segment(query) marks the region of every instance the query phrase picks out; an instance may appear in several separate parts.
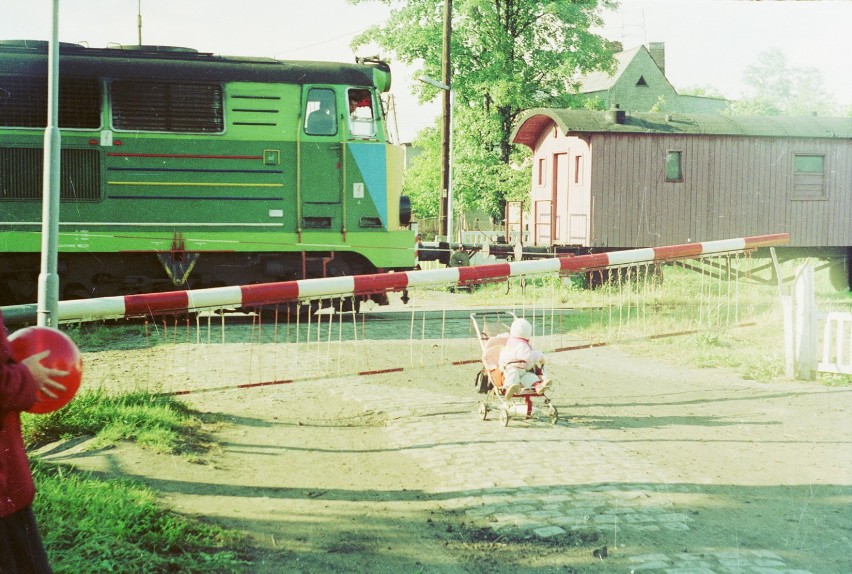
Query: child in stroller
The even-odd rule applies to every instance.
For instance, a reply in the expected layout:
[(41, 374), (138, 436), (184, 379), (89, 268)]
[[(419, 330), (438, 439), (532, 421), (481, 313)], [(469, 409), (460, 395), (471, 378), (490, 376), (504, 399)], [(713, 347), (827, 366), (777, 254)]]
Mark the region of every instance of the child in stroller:
[(509, 400), (523, 389), (532, 389), (540, 394), (551, 385), (551, 379), (543, 372), (544, 356), (540, 351), (533, 349), (529, 341), (532, 334), (532, 326), (525, 318), (517, 318), (512, 322), (508, 339), (499, 354), (498, 365), (504, 375), (505, 399)]
[[(526, 319), (520, 319), (508, 311), (472, 313), (471, 318), (482, 349), (482, 368), (476, 377), (475, 386), (478, 392), (488, 395), (479, 405), (479, 413), (484, 421), (491, 409), (499, 408), (501, 421), (505, 427), (511, 416), (516, 415), (529, 419), (534, 412), (543, 413), (555, 424), (558, 419), (557, 410), (545, 393), (552, 383), (543, 370), (544, 358), (542, 353), (532, 348), (529, 343), (533, 328)], [(543, 399), (544, 409), (534, 409), (533, 400)], [(511, 324), (505, 318), (511, 318)]]

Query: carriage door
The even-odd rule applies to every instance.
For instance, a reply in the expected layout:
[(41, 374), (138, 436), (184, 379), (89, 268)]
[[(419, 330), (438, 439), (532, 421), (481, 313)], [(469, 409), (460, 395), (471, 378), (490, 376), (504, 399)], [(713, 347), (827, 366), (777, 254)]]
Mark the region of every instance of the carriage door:
[(568, 184), (569, 180), (568, 165), (568, 153), (558, 153), (553, 155), (553, 165), (552, 196), (551, 223), (553, 231), (553, 243), (558, 244), (563, 244), (566, 236), (563, 228), (565, 218), (560, 215), (566, 211), (566, 206), (569, 200), (568, 195)]
[(335, 89), (329, 87), (305, 86), (303, 100), (305, 104), (300, 145), (300, 165), (299, 194), (302, 208), (300, 226), (306, 230), (339, 230), (343, 228), (341, 203), (342, 157), (341, 117), (338, 108)]
[(571, 177), (567, 184), (567, 201), (564, 211), (567, 215), (565, 239), (566, 244), (589, 246), (589, 223), (591, 212), (591, 200), (587, 185), (584, 181), (584, 164), (585, 156), (582, 151), (574, 150)]

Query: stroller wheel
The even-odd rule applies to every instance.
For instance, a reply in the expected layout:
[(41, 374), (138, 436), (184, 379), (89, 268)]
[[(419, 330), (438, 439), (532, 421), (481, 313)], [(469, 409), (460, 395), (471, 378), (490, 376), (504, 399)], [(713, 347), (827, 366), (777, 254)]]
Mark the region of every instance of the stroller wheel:
[(478, 411), (480, 415), (482, 420), (486, 420), (488, 415), (489, 410), (487, 405), (484, 401), (479, 404), (479, 409)]
[(552, 424), (556, 424), (558, 421), (558, 413), (557, 409), (553, 404), (549, 405), (548, 416), (551, 423)]
[(509, 420), (509, 413), (507, 408), (502, 408), (500, 414), (500, 421), (505, 428), (508, 424)]

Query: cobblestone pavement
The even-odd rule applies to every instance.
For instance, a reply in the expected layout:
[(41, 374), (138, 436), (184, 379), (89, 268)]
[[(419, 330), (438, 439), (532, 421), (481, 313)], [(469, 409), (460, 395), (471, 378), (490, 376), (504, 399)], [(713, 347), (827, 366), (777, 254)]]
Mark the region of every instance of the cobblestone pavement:
[[(397, 448), (423, 469), (437, 477), (435, 494), (443, 509), (462, 512), (468, 521), (499, 533), (546, 539), (576, 532), (599, 532), (601, 542), (610, 545), (595, 552), (619, 552), (631, 572), (656, 572), (670, 574), (758, 573), (817, 574), (822, 570), (796, 567), (772, 549), (702, 548), (700, 552), (678, 547), (659, 552), (639, 552), (631, 554), (623, 548), (640, 548), (636, 542), (650, 535), (657, 540), (665, 540), (669, 534), (681, 533), (675, 539), (703, 540), (697, 511), (679, 499), (701, 496), (704, 488), (693, 481), (682, 481), (672, 469), (663, 468), (633, 450), (631, 442), (607, 440), (610, 434), (574, 418), (566, 390), (554, 394), (563, 418), (554, 426), (545, 419), (521, 420), (514, 417), (504, 429), (495, 410), (483, 421), (476, 411), (477, 394), (471, 389), (466, 393), (458, 390), (462, 385), (448, 385), (448, 391), (436, 394), (433, 389), (374, 384), (368, 376), (347, 384), (345, 395), (358, 398), (366, 408), (380, 408), (388, 414), (387, 439), (391, 448)], [(641, 388), (641, 379), (651, 375), (637, 375), (637, 389)], [(561, 357), (564, 366), (577, 357)], [(660, 373), (658, 377), (678, 377)]]

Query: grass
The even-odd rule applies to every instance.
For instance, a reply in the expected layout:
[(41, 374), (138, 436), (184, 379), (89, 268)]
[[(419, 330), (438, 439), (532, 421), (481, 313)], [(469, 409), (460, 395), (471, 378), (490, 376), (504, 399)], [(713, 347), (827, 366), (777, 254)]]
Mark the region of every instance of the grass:
[(181, 454), (198, 459), (212, 447), (206, 434), (204, 422), (199, 418), (183, 403), (170, 396), (152, 394), (146, 391), (134, 391), (124, 394), (111, 394), (101, 389), (82, 391), (64, 408), (54, 412), (40, 415), (24, 415), (22, 422), (25, 437), (30, 448), (38, 447), (53, 441), (89, 435), (95, 437), (94, 446), (104, 446), (124, 440), (133, 441), (156, 452)]
[[(246, 571), (243, 539), (236, 533), (175, 514), (157, 502), (155, 492), (137, 483), (125, 480), (103, 480), (95, 476), (35, 460), (33, 466), (38, 492), (34, 508), (55, 574), (74, 573), (148, 574), (172, 572), (229, 574)], [(205, 432), (205, 424), (184, 404), (173, 397), (134, 392), (122, 395), (110, 395), (102, 391), (83, 391), (64, 408), (49, 414), (22, 416), (24, 441), (32, 448), (60, 439), (91, 435), (100, 447), (128, 439), (157, 452), (179, 454), (201, 462), (211, 447)]]
[(246, 562), (236, 550), (244, 545), (239, 536), (216, 526), (188, 519), (170, 512), (157, 502), (155, 492), (141, 485), (125, 480), (102, 480), (58, 466), (35, 462), (34, 475), (38, 488), (38, 495), (34, 507), (39, 525), (55, 574), (102, 573), (118, 574), (201, 573), (237, 573), (245, 571)]

